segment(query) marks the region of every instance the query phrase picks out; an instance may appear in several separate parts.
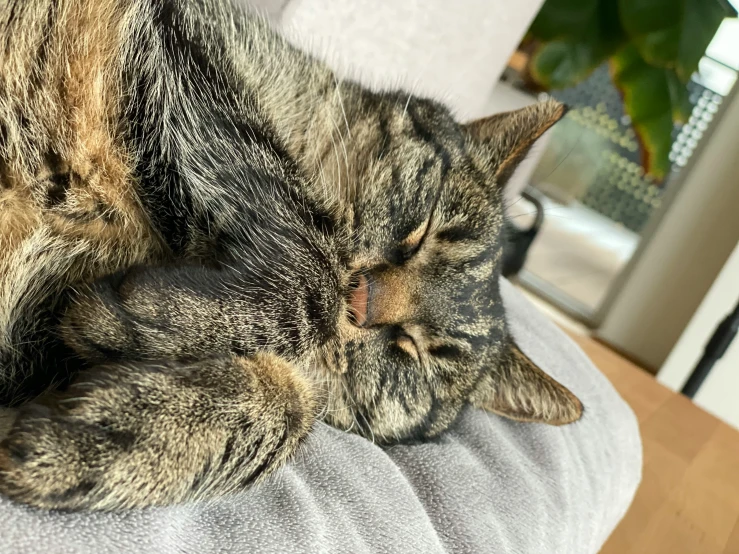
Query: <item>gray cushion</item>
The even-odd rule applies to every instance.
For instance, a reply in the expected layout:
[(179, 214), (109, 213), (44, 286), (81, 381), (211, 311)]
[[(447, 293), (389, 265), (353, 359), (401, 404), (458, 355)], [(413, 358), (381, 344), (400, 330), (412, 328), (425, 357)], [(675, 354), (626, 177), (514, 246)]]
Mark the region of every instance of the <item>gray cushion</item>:
[(523, 350), (547, 372), (573, 390), (583, 400), (586, 410), (581, 422), (562, 428), (512, 422), (470, 407), (451, 431), (432, 443), (381, 449), (366, 440), (319, 424), (295, 460), (260, 486), (237, 495), (209, 503), (109, 514), (52, 514), (31, 510), (0, 498), (0, 551), (19, 553), (88, 553), (121, 552), (161, 554), (187, 552), (209, 553), (236, 552), (364, 552), (421, 553), (454, 552), (571, 554), (596, 553), (629, 506), (641, 476), (641, 445), (635, 416), (605, 378), (564, 334), (506, 282), (501, 283), (514, 334)]

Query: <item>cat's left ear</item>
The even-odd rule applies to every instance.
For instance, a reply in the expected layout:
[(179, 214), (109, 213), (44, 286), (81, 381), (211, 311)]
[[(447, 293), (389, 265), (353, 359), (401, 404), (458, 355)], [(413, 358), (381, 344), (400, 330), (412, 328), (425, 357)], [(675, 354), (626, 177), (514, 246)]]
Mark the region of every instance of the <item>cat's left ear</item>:
[(518, 110), (497, 114), (465, 124), (464, 126), (471, 140), (471, 151), (482, 171), (493, 176), (499, 186), (503, 186), (508, 180), (517, 166), (524, 158), (534, 143), (552, 126), (566, 114), (567, 109), (565, 105), (553, 100), (548, 100)]
[(579, 399), (565, 387), (544, 372), (522, 352), (512, 339), (509, 339), (500, 355), (498, 364), (487, 371), (470, 399), (471, 403), (476, 406), (505, 417), (520, 421), (545, 423), (552, 425), (563, 425), (577, 421), (582, 416), (583, 406)]

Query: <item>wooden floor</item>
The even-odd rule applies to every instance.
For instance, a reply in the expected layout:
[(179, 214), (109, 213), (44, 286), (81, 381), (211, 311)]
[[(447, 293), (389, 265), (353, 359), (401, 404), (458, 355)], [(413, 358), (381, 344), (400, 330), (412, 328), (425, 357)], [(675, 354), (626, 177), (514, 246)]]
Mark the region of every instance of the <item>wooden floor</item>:
[(600, 554), (739, 554), (739, 432), (700, 409), (686, 398), (660, 385), (649, 375), (596, 341), (586, 337), (573, 335), (575, 339), (631, 406), (639, 419), (644, 447), (644, 463), (643, 480), (631, 508)]

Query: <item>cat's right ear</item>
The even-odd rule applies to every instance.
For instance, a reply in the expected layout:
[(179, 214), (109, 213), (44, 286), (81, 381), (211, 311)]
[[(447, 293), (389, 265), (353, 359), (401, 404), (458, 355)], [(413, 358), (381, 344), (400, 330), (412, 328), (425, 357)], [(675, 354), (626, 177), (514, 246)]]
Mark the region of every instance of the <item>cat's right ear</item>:
[(563, 104), (553, 100), (549, 100), (520, 109), (494, 115), (467, 123), (464, 127), (470, 139), (470, 150), (478, 166), (485, 174), (493, 177), (498, 186), (503, 187), (535, 142), (550, 128), (566, 114), (568, 108)]
[(491, 412), (513, 420), (542, 423), (553, 425), (564, 425), (578, 420), (582, 416), (583, 406), (580, 400), (569, 390), (544, 372), (509, 338), (503, 347), (494, 366), (488, 369), (470, 399), (472, 404)]

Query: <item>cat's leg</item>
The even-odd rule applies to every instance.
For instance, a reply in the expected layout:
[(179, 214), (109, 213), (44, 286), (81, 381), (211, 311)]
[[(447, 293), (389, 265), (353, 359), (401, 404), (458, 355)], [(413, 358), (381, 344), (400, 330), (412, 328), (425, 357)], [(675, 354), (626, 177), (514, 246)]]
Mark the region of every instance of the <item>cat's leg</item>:
[(61, 333), (65, 343), (90, 361), (117, 360), (199, 359), (229, 352), (246, 355), (266, 349), (292, 359), (300, 358), (335, 335), (342, 308), (342, 284), (331, 266), (322, 267), (315, 265), (293, 275), (278, 268), (211, 268), (200, 266), (139, 267), (99, 280), (89, 287), (78, 290), (62, 321)]
[(316, 414), (316, 403), (312, 389), (295, 367), (272, 354), (261, 354), (248, 358), (229, 356), (191, 363), (156, 363), (145, 362), (100, 366), (84, 372), (65, 394), (23, 406), (8, 436), (0, 445), (0, 493), (18, 501), (42, 508), (106, 510), (164, 504), (211, 498), (236, 491), (266, 476), (286, 460), (310, 430)]

